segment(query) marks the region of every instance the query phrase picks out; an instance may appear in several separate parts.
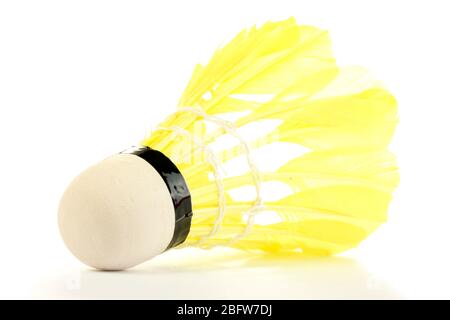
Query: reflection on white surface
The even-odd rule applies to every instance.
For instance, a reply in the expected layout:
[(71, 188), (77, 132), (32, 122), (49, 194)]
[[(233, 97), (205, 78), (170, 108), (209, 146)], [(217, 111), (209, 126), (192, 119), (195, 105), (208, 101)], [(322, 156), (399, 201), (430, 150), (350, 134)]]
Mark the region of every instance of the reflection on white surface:
[(334, 299), (391, 299), (402, 298), (382, 281), (352, 259), (340, 257), (312, 258), (297, 254), (278, 256), (259, 255), (219, 250), (207, 251), (186, 249), (171, 251), (156, 259), (131, 270), (120, 272), (103, 272), (85, 269), (63, 277), (57, 281), (59, 289), (55, 287), (47, 295), (62, 298), (103, 299)]

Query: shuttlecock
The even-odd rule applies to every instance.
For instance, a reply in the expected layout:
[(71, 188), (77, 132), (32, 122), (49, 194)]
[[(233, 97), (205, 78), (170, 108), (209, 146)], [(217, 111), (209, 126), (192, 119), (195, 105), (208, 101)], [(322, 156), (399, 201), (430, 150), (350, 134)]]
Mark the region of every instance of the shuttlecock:
[(293, 18), (244, 30), (226, 45), (217, 50), (208, 64), (197, 66), (175, 112), (171, 115), (138, 146), (112, 156), (81, 173), (69, 186), (61, 199), (58, 218), (61, 234), (69, 250), (83, 262), (98, 269), (121, 270), (146, 261), (172, 247), (195, 246), (206, 248), (221, 246), (273, 252), (300, 251), (312, 254), (334, 254), (355, 247), (386, 220), (391, 195), (399, 181), (395, 158), (387, 149), (397, 123), (396, 101), (393, 96), (360, 67), (340, 68), (332, 56), (330, 39), (327, 32), (311, 26), (299, 26)]

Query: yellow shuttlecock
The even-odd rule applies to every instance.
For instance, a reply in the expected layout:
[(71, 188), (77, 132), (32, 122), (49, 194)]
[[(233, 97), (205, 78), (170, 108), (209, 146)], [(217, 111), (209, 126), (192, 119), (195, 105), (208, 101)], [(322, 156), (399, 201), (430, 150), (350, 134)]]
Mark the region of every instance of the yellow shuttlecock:
[(356, 67), (340, 68), (333, 57), (328, 33), (315, 27), (298, 25), (292, 18), (244, 30), (226, 45), (217, 50), (207, 65), (198, 65), (175, 111), (137, 147), (111, 157), (88, 169), (73, 181), (62, 198), (59, 211), (59, 225), (66, 244), (81, 261), (100, 269), (124, 269), (145, 261), (171, 247), (194, 246), (205, 248), (227, 246), (243, 249), (275, 252), (300, 251), (315, 254), (333, 254), (355, 247), (386, 220), (391, 195), (399, 181), (395, 158), (387, 149), (397, 123), (397, 111), (395, 98), (363, 69)]

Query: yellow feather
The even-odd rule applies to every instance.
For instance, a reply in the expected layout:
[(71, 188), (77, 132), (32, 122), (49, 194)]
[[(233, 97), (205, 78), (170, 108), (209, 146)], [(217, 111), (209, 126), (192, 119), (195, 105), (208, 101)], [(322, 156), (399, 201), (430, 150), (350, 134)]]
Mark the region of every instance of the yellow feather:
[[(190, 81), (180, 100), (177, 111), (163, 122), (158, 130), (145, 140), (143, 144), (163, 152), (177, 164), (186, 180), (191, 192), (194, 212), (192, 226), (186, 244), (204, 247), (227, 245), (247, 250), (282, 251), (302, 251), (315, 254), (327, 254), (340, 252), (356, 246), (386, 220), (389, 202), (399, 179), (395, 158), (387, 149), (397, 123), (397, 111), (395, 98), (362, 68), (342, 68), (337, 65), (331, 51), (331, 43), (327, 32), (311, 26), (300, 26), (291, 18), (284, 21), (267, 23), (262, 26), (244, 30), (226, 45), (216, 51), (207, 65), (197, 65)], [(308, 151), (289, 159), (282, 153), (272, 153), (269, 158), (278, 164), (275, 170), (256, 170), (260, 159), (253, 156), (256, 151), (278, 143), (288, 143)], [(259, 195), (260, 187), (271, 182), (282, 183), (291, 191), (277, 199), (236, 199), (233, 195), (239, 188), (250, 187), (255, 195)], [(262, 128), (259, 137), (248, 137), (241, 132), (245, 127), (268, 119), (280, 122), (273, 131)], [(224, 172), (223, 167), (240, 157), (248, 160), (243, 170)], [(217, 142), (224, 138), (235, 139), (234, 143), (216, 151)], [(247, 152), (243, 140), (251, 150), (250, 158), (246, 158)], [(235, 115), (234, 120), (225, 120), (225, 115)]]

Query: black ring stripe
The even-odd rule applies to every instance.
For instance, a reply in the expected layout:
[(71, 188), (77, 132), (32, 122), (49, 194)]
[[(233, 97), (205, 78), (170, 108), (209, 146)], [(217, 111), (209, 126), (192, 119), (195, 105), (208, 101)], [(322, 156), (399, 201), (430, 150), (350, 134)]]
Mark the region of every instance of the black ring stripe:
[(178, 245), (184, 242), (190, 230), (192, 215), (192, 205), (190, 193), (186, 183), (182, 175), (174, 163), (162, 153), (158, 151), (145, 146), (141, 146), (137, 147), (133, 147), (121, 152), (123, 154), (130, 154), (138, 156), (148, 162), (160, 175), (164, 181), (170, 193), (175, 211), (175, 227), (173, 236), (171, 241), (167, 248), (168, 249)]

